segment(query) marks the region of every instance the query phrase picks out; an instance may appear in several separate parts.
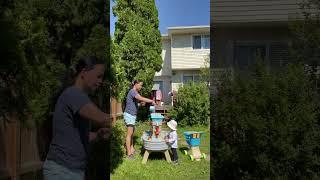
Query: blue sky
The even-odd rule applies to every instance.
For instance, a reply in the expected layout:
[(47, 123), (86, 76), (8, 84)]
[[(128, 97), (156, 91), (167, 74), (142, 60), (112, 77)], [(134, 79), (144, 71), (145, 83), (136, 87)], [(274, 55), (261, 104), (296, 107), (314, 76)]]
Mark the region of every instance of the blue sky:
[[(159, 21), (159, 29), (162, 35), (167, 33), (167, 27), (178, 26), (192, 26), (205, 25), (209, 25), (210, 19), (210, 0), (155, 0), (158, 11)], [(110, 30), (113, 35), (115, 26), (116, 19), (113, 15), (112, 10), (112, 6), (114, 6), (114, 1), (110, 0)]]

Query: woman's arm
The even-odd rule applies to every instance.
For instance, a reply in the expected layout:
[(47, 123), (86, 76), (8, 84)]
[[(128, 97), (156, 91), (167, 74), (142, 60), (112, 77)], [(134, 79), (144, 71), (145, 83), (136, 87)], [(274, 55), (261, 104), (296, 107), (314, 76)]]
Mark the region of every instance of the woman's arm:
[(97, 133), (95, 132), (90, 132), (89, 137), (89, 142), (93, 141), (94, 140), (97, 138)]
[(140, 101), (142, 101), (148, 103), (153, 103), (151, 104), (155, 105), (155, 102), (152, 100), (144, 97), (138, 94), (139, 95), (137, 95), (134, 97)]
[(101, 111), (95, 104), (91, 103), (89, 103), (80, 108), (79, 112), (80, 116), (87, 119), (92, 121), (97, 124), (101, 127), (110, 128), (112, 127), (112, 118), (110, 114), (107, 114)]
[(111, 129), (109, 128), (101, 128), (96, 132), (90, 132), (89, 137), (89, 141), (92, 141), (97, 139), (98, 137), (101, 141), (102, 138), (102, 140), (106, 140), (110, 137), (111, 133)]

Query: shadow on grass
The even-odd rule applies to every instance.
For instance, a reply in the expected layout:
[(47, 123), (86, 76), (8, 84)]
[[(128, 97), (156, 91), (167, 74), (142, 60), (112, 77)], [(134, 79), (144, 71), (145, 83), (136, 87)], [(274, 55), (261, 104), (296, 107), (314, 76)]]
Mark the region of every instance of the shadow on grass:
[[(166, 160), (165, 155), (163, 152), (159, 152), (155, 151), (156, 152), (151, 152), (148, 157), (148, 160)], [(141, 157), (143, 157), (145, 152), (145, 147), (144, 149), (143, 144), (141, 144), (140, 151), (140, 153), (139, 153)], [(169, 150), (171, 160), (173, 156), (171, 151), (169, 148)]]
[(184, 150), (187, 150), (188, 152), (189, 148), (187, 147), (180, 147), (179, 150), (180, 152), (184, 153)]
[[(163, 152), (151, 152), (153, 153), (149, 154), (149, 156), (148, 160), (166, 160), (165, 156)], [(172, 160), (172, 157), (171, 158)]]
[(143, 146), (141, 146), (139, 150), (141, 151), (139, 153), (141, 157), (143, 157), (145, 150)]

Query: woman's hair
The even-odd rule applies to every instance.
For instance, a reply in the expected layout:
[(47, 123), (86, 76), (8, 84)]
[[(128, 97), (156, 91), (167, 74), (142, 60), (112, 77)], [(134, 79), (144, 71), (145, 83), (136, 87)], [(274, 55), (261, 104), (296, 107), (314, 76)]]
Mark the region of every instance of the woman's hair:
[(132, 83), (132, 87), (135, 85), (140, 83), (144, 81), (141, 80), (134, 80)]
[(70, 66), (65, 75), (63, 80), (62, 81), (62, 85), (61, 87), (53, 97), (51, 103), (51, 111), (54, 110), (54, 107), (59, 97), (64, 90), (74, 84), (76, 79), (80, 72), (84, 69), (88, 70), (92, 70), (95, 66), (96, 65), (101, 64), (105, 64), (105, 62), (104, 61), (93, 56), (88, 56), (79, 59), (76, 64)]
[(93, 56), (89, 56), (89, 57), (80, 58), (75, 65), (71, 65), (68, 70), (63, 81), (63, 85), (62, 88), (63, 90), (68, 87), (74, 84), (76, 79), (80, 72), (84, 69), (88, 70), (92, 70), (96, 64), (104, 64), (106, 63), (101, 60), (100, 60)]

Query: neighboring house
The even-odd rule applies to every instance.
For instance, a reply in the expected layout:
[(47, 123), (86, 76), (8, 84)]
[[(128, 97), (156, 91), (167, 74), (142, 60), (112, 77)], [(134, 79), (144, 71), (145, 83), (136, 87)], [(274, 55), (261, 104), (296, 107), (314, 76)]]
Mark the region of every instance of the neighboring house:
[(168, 27), (168, 35), (162, 35), (162, 57), (163, 61), (162, 70), (156, 73), (154, 79), (154, 84), (159, 84), (161, 90), (163, 95), (163, 101), (168, 105), (171, 101), (171, 97), (167, 95), (170, 91), (175, 90), (177, 91), (180, 86), (189, 81), (199, 81), (200, 68), (204, 67), (205, 63), (205, 58), (209, 58), (210, 48), (210, 26), (188, 26), (186, 27)]
[(211, 2), (211, 28), (214, 30), (212, 43), (214, 44), (211, 54), (214, 54), (211, 60), (211, 66), (216, 68), (225, 67), (234, 67), (242, 69), (246, 69), (251, 64), (259, 57), (266, 60), (269, 65), (276, 67), (282, 66), (288, 62), (288, 52), (289, 22), (298, 18), (300, 9), (299, 10), (298, 0), (215, 0)]

